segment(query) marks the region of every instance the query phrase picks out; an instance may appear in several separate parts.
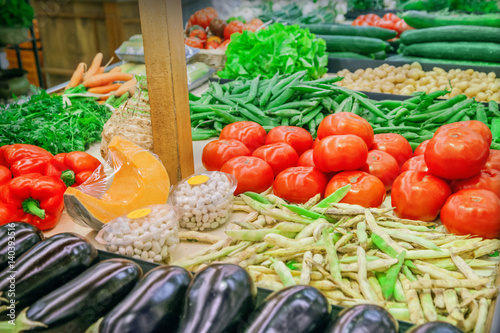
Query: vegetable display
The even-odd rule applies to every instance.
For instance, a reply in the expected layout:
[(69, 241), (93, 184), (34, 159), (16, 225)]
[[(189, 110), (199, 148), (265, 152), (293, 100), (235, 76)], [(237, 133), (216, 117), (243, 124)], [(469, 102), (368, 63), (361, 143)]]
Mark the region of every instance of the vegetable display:
[(394, 14), (390, 13), (386, 13), (382, 18), (375, 14), (360, 15), (352, 22), (352, 26), (371, 26), (396, 31), (398, 38), (401, 33), (408, 30), (413, 29), (410, 25), (408, 25), (405, 21)]
[(466, 70), (456, 69), (446, 71), (438, 67), (434, 67), (432, 71), (423, 71), (420, 63), (414, 61), (414, 63), (396, 67), (388, 64), (384, 64), (378, 67), (374, 68), (359, 69), (353, 72), (346, 69), (337, 72), (337, 75), (345, 78), (337, 84), (350, 89), (372, 92), (379, 92), (403, 95), (410, 95), (416, 92), (434, 93), (440, 90), (450, 90), (442, 97), (449, 98), (463, 94), (470, 98), (474, 97), (476, 101), (485, 102), (492, 100), (500, 102), (500, 81), (494, 72), (484, 73), (470, 69)]
[(486, 14), (482, 15), (466, 14), (451, 14), (451, 15), (435, 13), (428, 13), (421, 11), (408, 11), (403, 14), (403, 18), (406, 23), (416, 29), (429, 28), (433, 27), (458, 25), (467, 26), (477, 26), (496, 27), (500, 27), (500, 17), (496, 14)]
[(278, 73), (290, 74), (306, 70), (309, 77), (315, 79), (326, 73), (327, 56), (325, 44), (321, 39), (317, 39), (307, 29), (302, 29), (297, 25), (284, 26), (280, 23), (276, 23), (256, 32), (246, 31), (241, 34), (236, 34), (232, 36), (226, 52), (227, 60), (224, 70), (217, 73), (220, 77), (234, 79), (238, 77), (247, 77), (252, 78), (259, 75), (269, 78)]

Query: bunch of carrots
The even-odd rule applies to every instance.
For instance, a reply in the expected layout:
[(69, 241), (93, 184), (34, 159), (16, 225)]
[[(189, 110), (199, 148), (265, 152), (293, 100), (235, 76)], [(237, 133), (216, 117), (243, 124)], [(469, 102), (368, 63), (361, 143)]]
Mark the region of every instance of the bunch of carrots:
[(136, 82), (136, 80), (132, 74), (121, 72), (121, 67), (115, 67), (105, 74), (105, 69), (109, 64), (102, 66), (103, 54), (99, 52), (94, 58), (88, 70), (86, 64), (82, 62), (78, 65), (69, 82), (65, 89), (74, 88), (82, 84), (86, 88), (89, 93), (102, 95), (100, 97), (100, 102), (110, 104), (118, 98), (121, 100), (125, 100), (134, 93)]

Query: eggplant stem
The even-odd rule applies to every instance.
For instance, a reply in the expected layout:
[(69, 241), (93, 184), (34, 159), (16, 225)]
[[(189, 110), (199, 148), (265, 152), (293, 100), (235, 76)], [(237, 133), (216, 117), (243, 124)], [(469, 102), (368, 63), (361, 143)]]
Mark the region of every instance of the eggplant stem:
[(25, 308), (17, 317), (13, 326), (9, 321), (4, 321), (0, 322), (0, 331), (6, 333), (12, 333), (30, 330), (30, 329), (38, 327), (45, 328), (49, 328), (45, 323), (33, 321), (27, 318), (27, 312), (28, 308)]
[(86, 333), (99, 333), (99, 329), (100, 325), (104, 318), (105, 317), (101, 317), (101, 318), (89, 327), (85, 332)]

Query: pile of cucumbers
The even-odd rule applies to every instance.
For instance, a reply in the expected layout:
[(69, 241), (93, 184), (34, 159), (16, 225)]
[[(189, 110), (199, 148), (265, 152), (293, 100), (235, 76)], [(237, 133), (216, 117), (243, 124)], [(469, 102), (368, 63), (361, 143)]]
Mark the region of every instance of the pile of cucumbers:
[(308, 29), (319, 38), (324, 39), (326, 43), (326, 49), (330, 57), (341, 58), (368, 59), (386, 59), (386, 52), (392, 51), (392, 46), (386, 41), (396, 37), (397, 33), (393, 30), (386, 29), (372, 26), (360, 26), (325, 24), (300, 24), (301, 28)]
[[(325, 297), (316, 288), (302, 285), (289, 287), (271, 294), (257, 308), (255, 302), (256, 290), (249, 274), (242, 267), (232, 264), (213, 264), (198, 272), (194, 277), (183, 268), (174, 266), (158, 266), (142, 277), (142, 270), (136, 262), (126, 259), (111, 259), (98, 262), (97, 250), (82, 237), (71, 233), (62, 233), (45, 239), (39, 230), (29, 225), (19, 222), (0, 227), (0, 259), (4, 269), (0, 274), (0, 332), (42, 332), (103, 333), (154, 333), (167, 332), (190, 333), (219, 333), (242, 332), (250, 333), (281, 332), (309, 333), (372, 332), (398, 333), (398, 323), (389, 312), (377, 305), (362, 304), (343, 311), (337, 316), (332, 316), (331, 307)], [(446, 326), (449, 332), (461, 332), (445, 322), (430, 325)], [(430, 332), (422, 325), (413, 332)]]
[(418, 29), (405, 31), (400, 38), (401, 44), (398, 52), (403, 56), (398, 56), (389, 60), (402, 60), (428, 62), (436, 62), (443, 60), (449, 63), (482, 66), (494, 65), (500, 66), (500, 14), (476, 15), (440, 15), (414, 11), (410, 11), (403, 15), (405, 22)]

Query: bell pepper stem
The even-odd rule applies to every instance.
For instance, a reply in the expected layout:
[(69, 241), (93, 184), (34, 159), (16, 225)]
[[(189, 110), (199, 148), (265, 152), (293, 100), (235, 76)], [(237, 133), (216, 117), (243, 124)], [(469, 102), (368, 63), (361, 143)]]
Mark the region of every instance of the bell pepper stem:
[(76, 181), (75, 176), (76, 178), (75, 172), (69, 169), (67, 170), (62, 171), (61, 175), (61, 179), (65, 184), (68, 187), (72, 186), (75, 182)]
[(45, 219), (46, 215), (44, 210), (40, 208), (39, 203), (37, 200), (30, 198), (26, 200), (25, 200), (22, 204), (24, 212), (27, 213), (34, 215), (42, 219)]

